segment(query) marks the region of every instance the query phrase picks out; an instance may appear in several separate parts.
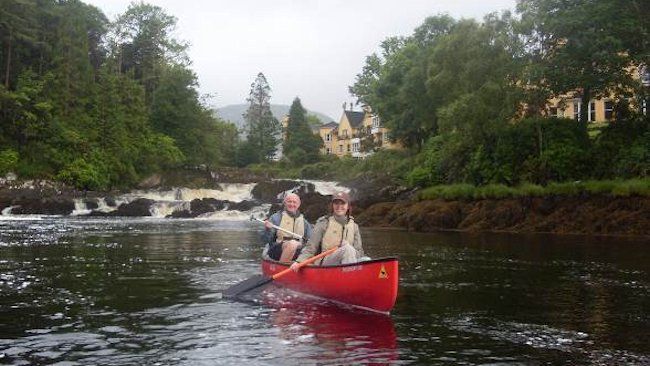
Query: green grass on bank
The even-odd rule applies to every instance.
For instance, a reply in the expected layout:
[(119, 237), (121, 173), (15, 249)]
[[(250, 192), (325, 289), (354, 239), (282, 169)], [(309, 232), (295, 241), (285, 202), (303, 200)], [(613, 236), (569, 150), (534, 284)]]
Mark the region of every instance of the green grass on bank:
[(351, 180), (363, 174), (385, 175), (390, 177), (394, 177), (396, 181), (400, 181), (399, 177), (405, 177), (413, 167), (414, 161), (407, 151), (382, 150), (365, 159), (355, 159), (350, 157), (338, 158), (332, 156), (324, 157), (322, 161), (304, 166), (295, 166), (283, 161), (270, 163), (249, 165), (248, 169), (255, 173), (272, 175), (277, 178), (294, 179), (307, 179), (341, 181)]
[(567, 196), (575, 196), (583, 194), (606, 195), (617, 197), (640, 196), (650, 196), (650, 179), (613, 180), (555, 183), (544, 186), (533, 184), (525, 184), (515, 187), (510, 187), (499, 184), (482, 186), (478, 187), (468, 184), (463, 184), (432, 186), (420, 191), (417, 198), (421, 200), (436, 199), (445, 199), (449, 200), (462, 199), (468, 200), (475, 199), (494, 199), (524, 197), (535, 197), (556, 195)]

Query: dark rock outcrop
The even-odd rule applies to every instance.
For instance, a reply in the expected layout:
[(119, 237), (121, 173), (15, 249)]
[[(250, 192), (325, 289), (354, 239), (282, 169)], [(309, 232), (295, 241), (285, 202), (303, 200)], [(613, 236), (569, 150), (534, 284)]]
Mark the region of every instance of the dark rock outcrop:
[(243, 200), (245, 201), (237, 202), (229, 202), (227, 206), (227, 210), (249, 211), (250, 210), (255, 207), (260, 205), (262, 203), (261, 202), (254, 200)]
[(114, 211), (106, 213), (101, 212), (97, 211), (92, 211), (91, 214), (93, 216), (126, 216), (130, 217), (137, 216), (151, 216), (150, 210), (152, 205), (154, 201), (150, 199), (140, 198), (133, 201), (121, 205)]
[(205, 198), (201, 199), (195, 199), (190, 202), (190, 211), (193, 218), (202, 214), (218, 211), (223, 209), (226, 205), (226, 201), (214, 199), (215, 198)]
[(309, 191), (314, 191), (314, 185), (303, 182), (288, 180), (274, 180), (272, 181), (264, 181), (256, 184), (251, 193), (254, 198), (264, 203), (275, 203), (282, 201), (281, 193), (292, 190), (301, 195)]
[(386, 202), (374, 204), (355, 217), (361, 226), (394, 227), (415, 231), (459, 230), (470, 231), (545, 232), (560, 234), (569, 234), (650, 236), (650, 197), (622, 197), (600, 196), (570, 197), (548, 196), (550, 197), (496, 199), (469, 201), (450, 201), (441, 199), (418, 201)]
[(14, 207), (11, 212), (13, 214), (34, 214), (57, 215), (68, 215), (73, 212), (75, 206), (73, 200), (68, 197), (50, 197), (46, 198), (20, 198), (15, 200), (11, 203)]
[(87, 209), (91, 210), (99, 208), (98, 199), (87, 199), (83, 201), (86, 208)]
[(379, 175), (363, 174), (352, 180), (343, 182), (343, 186), (350, 187), (350, 194), (353, 201), (353, 210), (358, 215), (372, 205), (383, 202), (391, 202), (408, 200), (413, 197), (414, 190), (397, 184), (391, 177), (384, 175)]

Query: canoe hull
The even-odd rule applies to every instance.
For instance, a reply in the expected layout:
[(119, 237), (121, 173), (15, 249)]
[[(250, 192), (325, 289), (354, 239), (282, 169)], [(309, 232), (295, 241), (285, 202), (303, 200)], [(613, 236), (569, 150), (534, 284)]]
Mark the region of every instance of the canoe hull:
[[(398, 267), (398, 262), (396, 258), (383, 258), (374, 260), (352, 264), (333, 266), (305, 266), (297, 273), (291, 272), (275, 280), (275, 283), (296, 291), (338, 302), (374, 311), (387, 313), (393, 308), (397, 296), (399, 272)], [(262, 263), (262, 273), (268, 277), (289, 267), (287, 265), (266, 259)]]

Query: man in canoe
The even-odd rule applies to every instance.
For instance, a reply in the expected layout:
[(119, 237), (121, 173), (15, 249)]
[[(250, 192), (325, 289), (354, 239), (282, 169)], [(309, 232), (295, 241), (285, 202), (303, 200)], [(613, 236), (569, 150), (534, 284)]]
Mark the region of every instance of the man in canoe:
[(359, 229), (358, 225), (354, 221), (350, 213), (350, 200), (349, 195), (345, 192), (337, 192), (332, 197), (330, 215), (319, 218), (316, 223), (310, 239), (302, 250), (300, 255), (295, 259), (291, 267), (295, 271), (299, 270), (298, 263), (331, 248), (339, 247), (334, 253), (327, 256), (321, 261), (320, 265), (332, 265), (354, 263), (359, 261), (364, 255)]
[[(268, 244), (268, 248), (267, 255), (272, 259), (287, 263), (297, 258), (303, 243), (309, 239), (312, 232), (312, 226), (299, 211), (301, 201), (298, 195), (294, 193), (291, 193), (286, 195), (283, 201), (284, 209), (273, 214), (269, 219), (265, 221), (265, 230), (262, 237), (263, 242)], [(287, 233), (288, 232), (294, 233), (302, 237), (302, 239), (298, 239)], [(284, 229), (285, 231), (274, 229), (273, 225)]]

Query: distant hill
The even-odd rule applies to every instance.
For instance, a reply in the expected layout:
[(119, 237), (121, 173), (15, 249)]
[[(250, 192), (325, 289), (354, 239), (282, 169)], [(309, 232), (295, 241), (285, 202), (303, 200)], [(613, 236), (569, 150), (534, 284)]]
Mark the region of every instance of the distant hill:
[[(234, 105), (230, 105), (214, 110), (215, 114), (222, 119), (234, 123), (239, 130), (243, 127), (244, 123), (243, 115), (248, 108), (248, 104), (238, 104)], [(274, 116), (280, 121), (285, 115), (289, 114), (290, 106), (288, 105), (271, 104), (271, 110)], [(308, 115), (314, 115), (320, 119), (320, 121), (325, 124), (335, 120), (334, 119), (322, 113), (307, 110)]]

